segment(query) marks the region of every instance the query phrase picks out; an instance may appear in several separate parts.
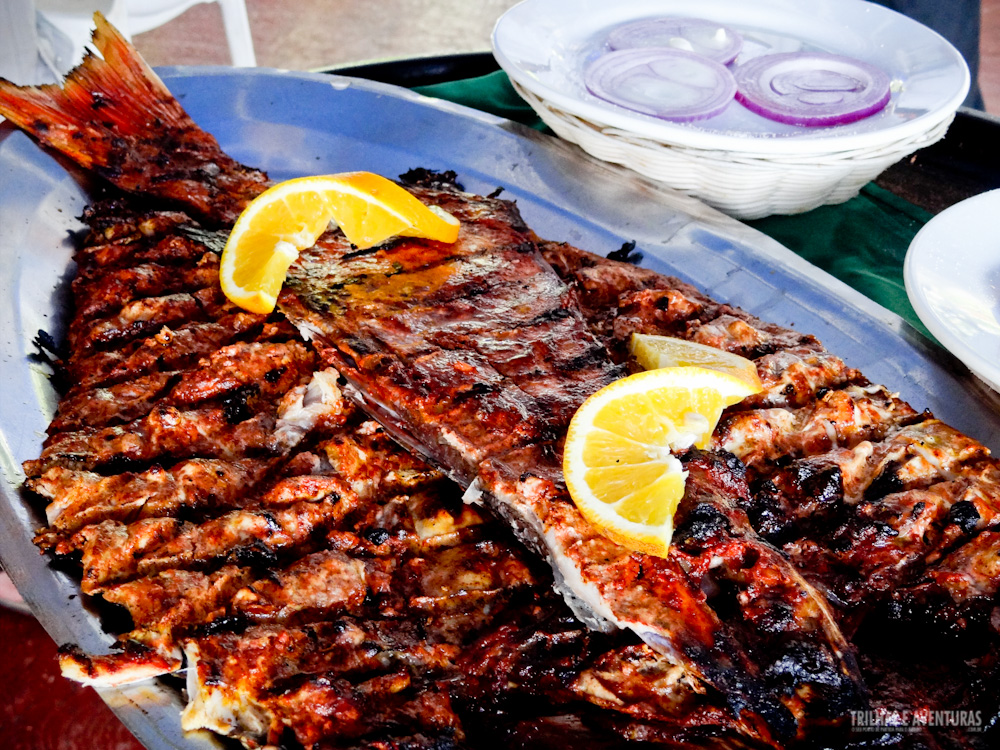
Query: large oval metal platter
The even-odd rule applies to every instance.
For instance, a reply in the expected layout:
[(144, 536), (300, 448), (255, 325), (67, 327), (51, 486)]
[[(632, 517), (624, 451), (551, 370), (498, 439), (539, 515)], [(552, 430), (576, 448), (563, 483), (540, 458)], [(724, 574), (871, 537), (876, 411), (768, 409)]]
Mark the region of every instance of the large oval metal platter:
[[(264, 169), (274, 178), (363, 169), (394, 177), (414, 167), (456, 171), (467, 189), (486, 194), (501, 186), (539, 235), (603, 254), (634, 240), (650, 268), (682, 277), (719, 299), (742, 307), (763, 318), (817, 335), (828, 347), (874, 380), (899, 391), (917, 409), (929, 408), (945, 420), (994, 447), (1000, 444), (997, 396), (971, 376), (961, 364), (891, 314), (761, 234), (694, 201), (644, 181), (632, 173), (585, 156), (576, 147), (494, 117), (379, 84), (339, 77), (260, 70), (190, 68), (161, 70), (164, 80), (200, 125), (216, 136), (227, 152), (244, 163)], [(77, 218), (98, 185), (6, 124), (0, 126), (0, 460), (0, 559), (38, 618), (58, 643), (76, 643), (89, 652), (104, 652), (112, 642), (69, 573), (56, 569), (32, 544), (33, 531), (43, 523), (41, 511), (21, 490), (21, 462), (37, 456), (56, 401), (45, 366), (36, 361), (33, 340), (40, 328), (60, 337), (68, 318), (68, 283), (72, 276), (72, 230), (81, 228)], [(101, 693), (139, 739), (149, 748), (204, 748), (221, 746), (206, 734), (187, 735), (180, 729), (181, 681), (164, 680)]]

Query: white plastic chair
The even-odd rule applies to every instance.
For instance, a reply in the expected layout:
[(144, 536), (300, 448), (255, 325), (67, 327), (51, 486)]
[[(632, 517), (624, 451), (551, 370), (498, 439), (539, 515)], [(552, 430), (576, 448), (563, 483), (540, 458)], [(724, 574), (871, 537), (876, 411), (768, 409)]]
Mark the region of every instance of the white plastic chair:
[(191, 7), (200, 3), (218, 2), (221, 10), (228, 44), (233, 64), (238, 67), (253, 67), (257, 65), (246, 7), (245, 0), (124, 0), (125, 10), (127, 15), (128, 33), (134, 35), (156, 28), (170, 21)]
[(34, 5), (43, 20), (40, 24), (38, 37), (39, 53), (54, 71), (57, 79), (82, 59), (84, 48), (90, 41), (93, 28), (93, 12), (100, 11), (124, 36), (129, 37), (125, 0), (34, 0)]
[(247, 12), (244, 0), (35, 0), (36, 7), (48, 21), (70, 38), (77, 52), (76, 63), (80, 58), (84, 45), (90, 41), (90, 32), (93, 28), (92, 16), (94, 10), (100, 10), (121, 33), (128, 38), (166, 24), (194, 5), (210, 2), (219, 2), (233, 65), (240, 67), (255, 67), (256, 60)]

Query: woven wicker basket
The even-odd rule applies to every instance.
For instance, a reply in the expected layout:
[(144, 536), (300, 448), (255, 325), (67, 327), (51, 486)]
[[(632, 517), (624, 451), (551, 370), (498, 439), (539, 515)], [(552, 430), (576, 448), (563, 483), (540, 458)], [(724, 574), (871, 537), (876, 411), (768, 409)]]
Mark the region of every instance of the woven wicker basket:
[(518, 92), (535, 110), (543, 121), (559, 136), (576, 144), (595, 157), (622, 165), (697, 198), (735, 218), (752, 219), (774, 214), (792, 214), (807, 211), (822, 205), (841, 203), (856, 195), (862, 187), (888, 167), (910, 154), (941, 139), (955, 116), (952, 110), (921, 133), (899, 140), (869, 148), (791, 155), (697, 149), (652, 139), (615, 128), (600, 126), (560, 109), (515, 83)]

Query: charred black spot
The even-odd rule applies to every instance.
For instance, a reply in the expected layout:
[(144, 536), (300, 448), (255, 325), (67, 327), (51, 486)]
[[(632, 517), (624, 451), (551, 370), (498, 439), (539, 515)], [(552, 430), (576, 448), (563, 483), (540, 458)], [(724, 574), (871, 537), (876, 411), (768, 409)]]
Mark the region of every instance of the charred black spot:
[(768, 634), (779, 634), (786, 631), (791, 624), (794, 623), (794, 611), (791, 605), (781, 602), (773, 602), (765, 611), (762, 615), (753, 621), (759, 631)]
[(690, 644), (683, 648), (684, 653), (694, 662), (701, 666), (712, 683), (721, 687), (727, 704), (738, 715), (748, 710), (761, 716), (777, 737), (788, 740), (796, 734), (797, 722), (789, 710), (767, 689), (760, 679), (732, 667), (719, 667), (717, 658), (703, 647)]
[(32, 123), (31, 128), (34, 132), (39, 133), (46, 133), (49, 129), (49, 123), (41, 119), (37, 119)]
[(231, 554), (232, 561), (239, 565), (243, 565), (256, 568), (275, 568), (278, 564), (278, 558), (274, 551), (267, 548), (261, 541), (255, 540), (252, 544), (242, 547), (236, 548)]
[(785, 504), (783, 495), (773, 481), (769, 479), (762, 482), (754, 489), (749, 505), (746, 509), (749, 520), (757, 532), (771, 541), (777, 541), (782, 539), (790, 533), (793, 528), (794, 523)]
[[(356, 258), (374, 254), (378, 252), (382, 245), (380, 244), (367, 248), (355, 250), (344, 254), (341, 260), (348, 260)], [(356, 247), (353, 244), (352, 247)]]
[(260, 387), (256, 384), (247, 384), (226, 395), (223, 399), (224, 416), (229, 424), (236, 424), (251, 418), (255, 413), (249, 401), (257, 398), (260, 393)]
[(549, 322), (566, 319), (572, 316), (572, 312), (567, 308), (562, 306), (553, 307), (543, 312), (531, 320), (526, 327), (537, 326)]
[(372, 544), (378, 546), (383, 544), (390, 538), (390, 532), (383, 528), (373, 528), (367, 530), (363, 533), (363, 537)]
[(881, 521), (877, 521), (872, 524), (872, 527), (876, 537), (881, 540), (886, 540), (898, 536), (898, 531), (889, 524)]
[(889, 462), (875, 478), (865, 492), (864, 496), (866, 500), (877, 500), (893, 493), (902, 491), (905, 487), (898, 475), (899, 466), (899, 462)]
[(831, 389), (827, 387), (820, 387), (816, 392), (816, 396), (817, 400), (823, 398)]
[(809, 462), (800, 462), (795, 465), (795, 482), (803, 497), (808, 499), (815, 503), (826, 505), (837, 503), (843, 500), (843, 479), (842, 472), (839, 466), (818, 466)]
[[(121, 454), (117, 454), (102, 465), (102, 470), (112, 474), (124, 473), (138, 470), (143, 466), (142, 462), (130, 457)], [(78, 459), (76, 455), (67, 457), (73, 460), (85, 460), (89, 457), (81, 457)]]
[(123, 171), (120, 167), (112, 165), (106, 167), (97, 165), (95, 165), (92, 170), (98, 175), (110, 181), (118, 180), (122, 175)]
[(537, 252), (537, 246), (532, 242), (525, 242), (505, 248), (513, 252), (524, 255), (531, 254)]
[(635, 250), (637, 244), (634, 240), (626, 242), (617, 250), (609, 252), (606, 256), (609, 260), (634, 264), (640, 263), (643, 258), (643, 254)]
[(659, 310), (664, 311), (669, 309), (672, 303), (671, 296), (665, 295), (656, 300), (655, 307)]
[(482, 382), (477, 382), (467, 389), (466, 394), (474, 396), (481, 396), (498, 390), (498, 386), (494, 384), (490, 384)]
[(197, 637), (203, 637), (215, 635), (228, 632), (239, 632), (244, 630), (249, 624), (248, 620), (241, 615), (229, 615), (216, 618), (193, 629), (192, 634)]
[(489, 193), (486, 197), (492, 199), (496, 199), (504, 192), (505, 188), (501, 186), (499, 186)]
[(606, 350), (602, 347), (598, 346), (594, 346), (589, 348), (581, 354), (567, 361), (559, 363), (558, 368), (560, 371), (573, 372), (584, 370), (588, 370), (605, 363), (607, 358)]
[(270, 531), (276, 532), (281, 530), (281, 526), (275, 516), (270, 511), (262, 510), (259, 515), (267, 522)]
[(950, 522), (956, 524), (964, 533), (969, 534), (975, 530), (981, 518), (980, 514), (972, 501), (963, 500), (955, 503), (951, 508), (949, 512), (949, 518)]
[(280, 367), (274, 368), (265, 373), (263, 377), (265, 381), (272, 384), (277, 382), (287, 371), (287, 367), (282, 366)]
[(704, 502), (697, 504), (680, 523), (675, 533), (675, 543), (684, 548), (700, 546), (708, 541), (731, 533), (731, 525), (729, 519), (717, 507), (710, 503)]
[(468, 282), (461, 287), (461, 296), (467, 299), (483, 295), (492, 291), (493, 287), (485, 280), (473, 282)]
[(745, 569), (750, 569), (757, 565), (760, 559), (760, 552), (752, 547), (749, 547), (744, 549), (743, 557), (741, 561), (741, 567)]
[(727, 451), (717, 451), (712, 454), (714, 459), (722, 463), (726, 470), (735, 478), (743, 481), (746, 477), (746, 465), (738, 458), (733, 454)]
[(343, 354), (343, 347), (350, 350), (355, 359), (380, 352), (380, 348), (365, 338), (348, 336), (341, 339), (341, 348), (340, 353)]
[[(781, 655), (765, 670), (764, 676), (767, 683), (789, 696), (807, 685), (817, 694), (823, 696), (827, 715), (832, 716), (841, 715), (851, 708), (860, 705), (863, 699), (853, 681), (841, 671), (836, 660), (818, 644), (797, 641), (788, 645)], [(810, 707), (817, 711), (823, 707), (819, 700)]]
[(413, 168), (399, 176), (400, 182), (409, 185), (436, 189), (461, 191), (465, 189), (457, 181), (457, 174), (454, 170), (438, 171), (431, 170), (424, 168)]
[(58, 363), (64, 356), (64, 352), (63, 347), (59, 346), (52, 335), (43, 330), (39, 329), (32, 342), (37, 351), (28, 357), (33, 361), (45, 363), (53, 367), (59, 374), (59, 367)]

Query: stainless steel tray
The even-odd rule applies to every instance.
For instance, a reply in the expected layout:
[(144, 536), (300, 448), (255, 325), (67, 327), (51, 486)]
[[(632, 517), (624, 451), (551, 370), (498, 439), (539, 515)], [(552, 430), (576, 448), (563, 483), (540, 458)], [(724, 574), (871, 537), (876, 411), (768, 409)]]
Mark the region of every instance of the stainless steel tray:
[[(237, 160), (267, 170), (273, 178), (362, 169), (393, 176), (415, 167), (455, 170), (468, 190), (487, 193), (499, 187), (517, 201), (526, 221), (542, 236), (604, 254), (633, 239), (645, 256), (644, 265), (683, 277), (717, 298), (740, 306), (763, 318), (815, 334), (850, 364), (898, 391), (918, 409), (926, 408), (992, 447), (1000, 446), (1000, 400), (955, 360), (891, 314), (761, 234), (694, 201), (654, 185), (625, 170), (586, 157), (576, 147), (488, 115), (376, 83), (338, 77), (260, 70), (192, 68), (160, 71), (192, 116)], [(66, 291), (72, 272), (70, 231), (80, 226), (76, 218), (96, 187), (83, 175), (5, 124), (0, 126), (0, 497), (0, 560), (40, 621), (58, 643), (76, 643), (89, 652), (103, 652), (111, 642), (70, 575), (52, 567), (30, 541), (43, 516), (21, 491), (21, 462), (37, 456), (56, 400), (45, 367), (33, 361), (33, 339), (40, 328), (59, 336), (66, 321)], [(176, 684), (152, 681), (124, 690), (103, 690), (102, 696), (147, 748), (218, 747), (219, 742), (205, 734), (184, 735), (178, 718), (184, 701)]]

